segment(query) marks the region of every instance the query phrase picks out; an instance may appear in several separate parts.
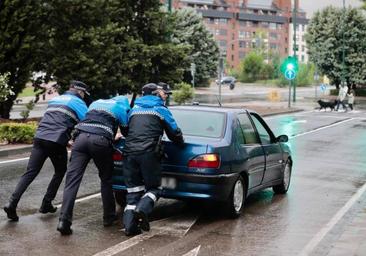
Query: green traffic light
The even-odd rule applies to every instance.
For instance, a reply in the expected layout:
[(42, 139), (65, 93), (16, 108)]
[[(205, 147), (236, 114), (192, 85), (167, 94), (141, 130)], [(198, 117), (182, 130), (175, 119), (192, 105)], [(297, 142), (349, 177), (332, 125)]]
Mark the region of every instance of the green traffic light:
[(283, 62), (281, 66), (281, 71), (284, 75), (288, 70), (294, 71), (296, 74), (298, 70), (298, 63), (296, 58), (292, 56), (288, 56)]
[(289, 70), (294, 70), (295, 67), (293, 63), (288, 63), (286, 67), (288, 71)]

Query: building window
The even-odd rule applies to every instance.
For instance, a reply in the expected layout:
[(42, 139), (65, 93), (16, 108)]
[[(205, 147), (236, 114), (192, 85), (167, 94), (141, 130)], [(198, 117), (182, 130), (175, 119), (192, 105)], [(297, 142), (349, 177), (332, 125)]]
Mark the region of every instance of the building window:
[(267, 22), (262, 22), (261, 24), (263, 28), (268, 28), (269, 27), (269, 23)]
[(227, 24), (228, 23), (228, 19), (222, 18), (220, 18), (219, 21), (220, 24)]
[(277, 29), (277, 24), (275, 23), (269, 23), (269, 28), (271, 29), (275, 29), (273, 30)]
[(239, 59), (244, 59), (245, 57), (245, 52), (241, 52), (240, 50), (239, 55)]
[(219, 31), (219, 35), (226, 36), (227, 34), (227, 30), (225, 29), (220, 29)]
[(247, 42), (245, 41), (239, 41), (239, 48), (246, 48), (247, 44)]
[(231, 60), (234, 61), (234, 55), (231, 55)]
[(305, 46), (303, 44), (301, 48), (303, 53), (304, 51), (305, 53)]
[(234, 50), (234, 44), (231, 44), (231, 48), (233, 52)]
[(274, 43), (270, 43), (270, 49), (275, 50), (278, 48), (278, 45)]
[(219, 46), (222, 48), (226, 48), (227, 46), (227, 41), (225, 40), (219, 40)]
[(278, 37), (277, 33), (271, 32), (269, 34), (270, 39), (274, 39), (274, 40), (278, 39)]
[(301, 55), (301, 61), (304, 62), (305, 62), (305, 56), (303, 55)]
[(215, 23), (215, 19), (213, 18), (208, 18), (207, 21), (209, 24), (214, 24)]
[(245, 37), (245, 31), (239, 31), (238, 39), (239, 38), (240, 39), (244, 39)]

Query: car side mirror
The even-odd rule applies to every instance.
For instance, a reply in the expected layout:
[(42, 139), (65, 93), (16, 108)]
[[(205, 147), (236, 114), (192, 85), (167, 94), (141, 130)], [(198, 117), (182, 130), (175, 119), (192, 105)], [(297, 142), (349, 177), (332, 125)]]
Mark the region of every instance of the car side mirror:
[(277, 142), (288, 142), (288, 136), (286, 135), (281, 135), (276, 138)]

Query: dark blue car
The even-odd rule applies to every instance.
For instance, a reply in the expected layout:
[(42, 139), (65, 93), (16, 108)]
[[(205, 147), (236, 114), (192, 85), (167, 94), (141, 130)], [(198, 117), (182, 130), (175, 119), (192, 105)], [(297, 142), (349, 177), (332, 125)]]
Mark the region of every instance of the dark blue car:
[[(176, 145), (164, 137), (163, 139), (165, 155), (162, 164), (162, 197), (180, 199), (196, 199), (216, 201), (223, 203), (228, 214), (232, 216), (239, 216), (242, 211), (246, 197), (252, 193), (265, 188), (272, 187), (275, 193), (285, 194), (289, 187), (291, 175), (292, 161), (290, 149), (286, 143), (289, 138), (285, 135), (275, 136), (263, 119), (256, 113), (249, 110), (218, 107), (188, 106), (177, 106), (170, 109), (178, 125), (183, 131), (185, 142), (184, 147)], [(114, 180), (114, 189), (116, 193), (116, 200), (123, 205), (125, 189), (122, 171), (123, 166), (122, 155), (116, 151), (114, 157), (115, 161)], [(123, 148), (123, 142), (120, 142), (119, 148)]]

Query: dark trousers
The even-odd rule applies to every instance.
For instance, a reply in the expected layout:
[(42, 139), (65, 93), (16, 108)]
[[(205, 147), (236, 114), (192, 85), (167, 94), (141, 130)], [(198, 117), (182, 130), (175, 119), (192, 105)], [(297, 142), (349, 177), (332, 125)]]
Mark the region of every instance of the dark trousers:
[(339, 100), (338, 100), (336, 108), (337, 112), (338, 110), (340, 105), (342, 105), (342, 107), (346, 112), (347, 110), (347, 108), (345, 103), (343, 99), (343, 101)]
[(353, 104), (348, 104), (351, 110), (353, 110)]
[(160, 160), (155, 152), (147, 152), (147, 153), (136, 155), (129, 155), (124, 160), (124, 170), (123, 168), (124, 179), (127, 189), (127, 205), (125, 209), (124, 218), (123, 222), (127, 231), (131, 231), (136, 228), (136, 224), (131, 216), (134, 210), (138, 210), (144, 212), (147, 216), (153, 210), (154, 204), (158, 199), (160, 194), (161, 177)]
[(108, 220), (115, 217), (115, 201), (112, 188), (112, 181), (113, 161), (112, 157), (113, 151), (112, 142), (108, 139), (102, 136), (98, 135), (81, 132), (74, 142), (70, 159), (66, 175), (66, 180), (61, 211), (60, 216), (60, 220), (66, 220), (72, 223), (73, 210), (76, 197), (83, 176), (87, 165), (92, 158), (95, 164), (98, 169), (101, 182), (101, 193), (103, 205), (103, 219)]
[(54, 142), (36, 138), (35, 137), (33, 146), (27, 168), (26, 172), (23, 175), (18, 183), (14, 192), (11, 197), (11, 202), (12, 206), (16, 207), (18, 202), (25, 191), (39, 173), (45, 161), (49, 157), (54, 167), (55, 172), (48, 186), (47, 191), (43, 199), (50, 202), (54, 199), (56, 195), (65, 173), (67, 168), (67, 151), (65, 146), (59, 144)]

